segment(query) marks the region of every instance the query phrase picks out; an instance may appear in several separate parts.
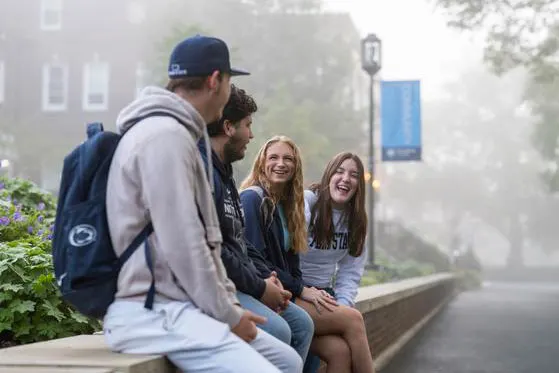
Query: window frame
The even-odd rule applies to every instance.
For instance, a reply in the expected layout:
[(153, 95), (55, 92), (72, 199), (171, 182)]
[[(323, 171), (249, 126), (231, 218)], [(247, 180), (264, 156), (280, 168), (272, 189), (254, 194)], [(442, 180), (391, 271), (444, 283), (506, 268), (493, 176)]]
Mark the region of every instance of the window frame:
[[(41, 0), (40, 15), (40, 24), (41, 30), (48, 31), (61, 30), (62, 28), (63, 0)], [(52, 11), (58, 13), (58, 23), (49, 24), (47, 21), (47, 14)]]
[[(58, 62), (52, 63), (44, 63), (42, 70), (42, 110), (46, 112), (57, 112), (66, 111), (68, 107), (69, 68), (67, 64)], [(63, 102), (59, 104), (50, 102), (51, 95), (52, 69), (55, 68), (62, 68), (62, 92)]]
[[(110, 75), (110, 64), (107, 62), (95, 59), (95, 60), (84, 64), (83, 71), (82, 107), (84, 111), (90, 112), (103, 111), (107, 111), (109, 107), (109, 97)], [(92, 67), (96, 65), (105, 67), (105, 81), (101, 83), (103, 88), (101, 90), (104, 92), (93, 92), (91, 84)], [(103, 95), (104, 99), (102, 103), (91, 103), (89, 99), (92, 93), (99, 93)]]

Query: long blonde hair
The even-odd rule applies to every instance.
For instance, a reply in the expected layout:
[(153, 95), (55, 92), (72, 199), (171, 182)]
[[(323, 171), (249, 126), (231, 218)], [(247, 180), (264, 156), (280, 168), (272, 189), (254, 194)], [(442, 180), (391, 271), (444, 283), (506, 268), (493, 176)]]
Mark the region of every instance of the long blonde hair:
[[(303, 178), (302, 161), (298, 147), (291, 139), (285, 136), (274, 136), (267, 141), (260, 149), (256, 156), (250, 173), (241, 184), (241, 191), (249, 187), (257, 185), (265, 189), (271, 197), (275, 204), (281, 203), (286, 215), (292, 250), (296, 253), (306, 252), (307, 248), (307, 237), (306, 222), (304, 212), (304, 193)], [(269, 181), (265, 174), (265, 165), (267, 152), (270, 146), (278, 142), (282, 142), (290, 146), (294, 154), (295, 162), (295, 168), (293, 177), (285, 188), (281, 196), (274, 195)]]

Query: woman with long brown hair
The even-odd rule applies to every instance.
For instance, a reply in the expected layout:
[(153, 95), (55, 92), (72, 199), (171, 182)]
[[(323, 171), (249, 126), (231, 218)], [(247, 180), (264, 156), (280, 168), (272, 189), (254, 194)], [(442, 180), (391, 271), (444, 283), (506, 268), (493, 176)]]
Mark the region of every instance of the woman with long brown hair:
[(311, 346), (311, 351), (327, 363), (327, 373), (372, 373), (374, 369), (362, 315), (355, 309), (338, 303), (334, 298), (324, 290), (304, 285), (299, 261), (301, 255), (307, 251), (307, 236), (303, 182), (302, 161), (298, 148), (292, 140), (284, 136), (275, 136), (266, 142), (257, 155), (250, 173), (241, 186), (241, 197), (246, 223), (245, 235), (248, 241), (261, 251), (270, 269), (276, 271), (283, 286), (293, 294), (293, 301), (308, 312), (315, 324), (315, 337)]
[[(342, 152), (333, 157), (325, 168), (320, 182), (312, 184), (305, 192), (305, 213), (308, 230), (308, 251), (300, 256), (300, 262), (304, 285), (325, 291), (333, 297), (338, 304), (353, 307), (366, 262), (366, 257), (363, 247), (366, 236), (367, 216), (365, 209), (365, 188), (363, 163), (357, 155), (350, 152)], [(307, 368), (308, 373), (315, 372), (317, 365), (316, 359), (311, 355)]]
[(320, 182), (311, 185), (309, 189), (305, 191), (305, 213), (308, 230), (308, 239), (309, 249), (301, 258), (301, 267), (304, 283), (308, 286), (313, 286), (327, 291), (334, 296), (338, 303), (348, 306), (354, 306), (359, 284), (364, 271), (366, 257), (363, 247), (366, 236), (367, 216), (365, 209), (365, 194), (364, 171), (363, 163), (357, 155), (350, 152), (343, 152), (335, 156), (328, 164), (325, 169)]

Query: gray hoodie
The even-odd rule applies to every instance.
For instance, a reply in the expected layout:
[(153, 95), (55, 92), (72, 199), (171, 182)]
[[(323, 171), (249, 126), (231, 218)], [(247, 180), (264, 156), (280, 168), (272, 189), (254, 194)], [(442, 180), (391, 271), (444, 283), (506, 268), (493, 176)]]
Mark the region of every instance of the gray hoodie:
[[(163, 88), (150, 87), (143, 90), (139, 98), (123, 110), (117, 120), (118, 132), (126, 131), (115, 153), (109, 173), (106, 202), (110, 234), (116, 253), (120, 255), (149, 221), (153, 222), (154, 232), (149, 239), (155, 272), (156, 302), (190, 301), (208, 315), (233, 327), (239, 322), (242, 312), (237, 300), (233, 283), (228, 279), (220, 257), (222, 237), (206, 171), (197, 148), (197, 142), (203, 136), (207, 138), (204, 120), (191, 104)], [(143, 245), (132, 256), (123, 267), (119, 276), (116, 298), (143, 302), (150, 286), (152, 277), (147, 267)], [(136, 122), (149, 114), (163, 112), (173, 116), (153, 116)]]

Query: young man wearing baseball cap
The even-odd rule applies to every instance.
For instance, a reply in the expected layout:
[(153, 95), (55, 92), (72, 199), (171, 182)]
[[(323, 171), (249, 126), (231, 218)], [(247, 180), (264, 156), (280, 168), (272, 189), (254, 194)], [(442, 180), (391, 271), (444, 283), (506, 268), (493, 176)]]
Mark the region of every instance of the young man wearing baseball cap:
[[(235, 294), (236, 288), (228, 278), (220, 257), (222, 240), (219, 223), (213, 200), (213, 167), (205, 168), (197, 148), (197, 141), (203, 138), (208, 143), (206, 124), (219, 119), (230, 95), (230, 76), (249, 74), (245, 71), (231, 68), (227, 44), (216, 38), (196, 36), (184, 40), (176, 46), (170, 57), (167, 89), (149, 87), (143, 90), (139, 98), (122, 110), (117, 119), (118, 130), (123, 136), (113, 157), (108, 181), (106, 203), (110, 233), (115, 250), (120, 255), (144, 227), (151, 222), (155, 230), (146, 243), (132, 255), (120, 272), (116, 297), (104, 319), (104, 334), (108, 345), (114, 351), (139, 354), (164, 354), (181, 370), (189, 372), (302, 372), (302, 360), (292, 348), (257, 328), (255, 323), (266, 322), (263, 318), (242, 309)], [(153, 292), (155, 287), (153, 306), (146, 301)]]

